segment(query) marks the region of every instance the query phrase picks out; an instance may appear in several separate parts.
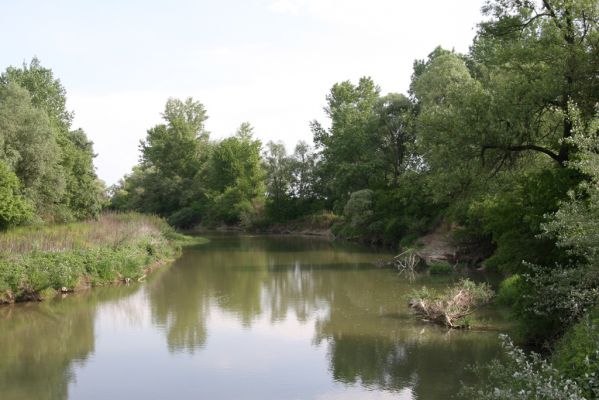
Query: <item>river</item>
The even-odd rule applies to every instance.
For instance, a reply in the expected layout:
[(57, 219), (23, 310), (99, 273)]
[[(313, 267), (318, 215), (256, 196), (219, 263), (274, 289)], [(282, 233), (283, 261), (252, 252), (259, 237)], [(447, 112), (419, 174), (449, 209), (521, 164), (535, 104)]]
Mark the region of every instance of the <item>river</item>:
[(177, 261), (154, 272), (145, 283), (97, 289), (51, 301), (0, 307), (0, 400), (85, 399), (260, 399), (373, 399), (424, 400), (447, 399), (458, 392), (462, 381), (476, 379), (466, 372), (467, 365), (488, 361), (499, 353), (498, 332), (452, 331), (416, 320), (408, 311), (406, 295), (415, 287), (446, 285), (447, 279), (422, 277), (411, 283), (391, 269), (378, 269), (373, 262), (392, 255), (354, 245), (315, 238), (214, 235), (208, 244), (187, 247)]

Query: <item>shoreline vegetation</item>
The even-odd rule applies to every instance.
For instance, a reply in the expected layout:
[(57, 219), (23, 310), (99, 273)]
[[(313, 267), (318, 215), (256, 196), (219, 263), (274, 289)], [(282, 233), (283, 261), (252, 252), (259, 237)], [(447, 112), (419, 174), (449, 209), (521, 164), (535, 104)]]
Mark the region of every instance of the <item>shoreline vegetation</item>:
[(20, 227), (0, 234), (0, 305), (26, 301), (39, 301), (93, 287), (142, 281), (151, 270), (174, 259), (184, 243), (201, 243), (206, 239), (186, 236), (175, 232), (162, 218), (134, 213), (107, 213), (94, 220), (64, 224)]
[[(596, 0), (544, 1), (488, 0), (469, 51), (462, 53), (437, 47), (425, 57), (414, 61), (408, 92), (385, 94), (372, 77), (334, 82), (323, 103), (327, 121), (311, 120), (312, 145), (301, 140), (290, 152), (281, 141), (261, 142), (249, 121), (241, 123), (233, 136), (213, 138), (205, 126), (209, 111), (196, 99), (167, 99), (160, 123), (150, 127), (140, 145), (140, 162), (116, 184), (108, 188), (96, 177), (93, 144), (82, 129), (75, 129), (62, 83), (36, 59), (20, 67), (9, 67), (0, 76), (0, 232), (0, 301), (5, 303), (42, 298), (87, 287), (143, 278), (147, 266), (175, 255), (178, 236), (167, 224), (177, 229), (236, 227), (253, 232), (292, 233), (330, 232), (334, 237), (393, 247), (409, 258), (397, 260), (408, 273), (420, 258), (428, 262), (430, 274), (451, 274), (459, 267), (479, 267), (502, 276), (495, 302), (510, 308), (510, 317), (518, 325), (515, 343), (540, 350), (544, 357), (524, 354), (505, 341), (505, 361), (491, 364), (489, 376), (476, 398), (509, 399), (599, 398), (599, 99), (599, 8)], [(459, 324), (446, 311), (460, 316), (489, 296), (484, 287), (459, 288), (443, 293), (421, 292), (416, 298), (420, 313), (449, 325)], [(511, 378), (523, 362), (530, 366), (530, 373)], [(99, 214), (104, 209), (142, 214)]]

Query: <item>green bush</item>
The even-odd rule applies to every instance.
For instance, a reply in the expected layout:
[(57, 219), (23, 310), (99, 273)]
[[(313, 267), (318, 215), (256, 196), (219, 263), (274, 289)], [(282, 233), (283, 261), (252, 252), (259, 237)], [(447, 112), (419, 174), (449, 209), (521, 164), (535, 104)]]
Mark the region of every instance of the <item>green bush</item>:
[(577, 267), (569, 267), (555, 266), (551, 268), (528, 265), (530, 272), (522, 275), (521, 282), (521, 294), (518, 301), (513, 308), (515, 314), (521, 323), (521, 332), (528, 341), (541, 346), (560, 337), (571, 326), (576, 323), (594, 307), (599, 301), (599, 270), (583, 266)]
[(429, 273), (433, 275), (446, 275), (451, 274), (455, 271), (454, 270), (451, 265), (450, 265), (446, 263), (434, 263), (429, 266)]
[(500, 284), (498, 293), (497, 298), (497, 302), (503, 305), (510, 306), (515, 304), (518, 300), (522, 294), (523, 290), (522, 279), (520, 275), (516, 274), (503, 280)]
[(503, 359), (496, 359), (486, 365), (474, 367), (472, 372), (477, 376), (479, 381), (484, 382), (479, 386), (465, 386), (460, 393), (461, 398), (469, 400), (473, 399), (482, 400), (566, 400), (585, 400), (584, 393), (576, 382), (564, 376), (539, 355), (535, 353), (528, 355), (521, 349), (514, 346), (507, 336), (502, 335), (504, 354)]
[(0, 229), (4, 229), (10, 226), (19, 224), (25, 222), (33, 217), (33, 208), (20, 193), (20, 185), (17, 175), (8, 168), (4, 162), (0, 161)]
[(169, 224), (175, 227), (182, 228), (190, 228), (197, 224), (200, 220), (201, 216), (200, 211), (193, 207), (185, 207), (170, 215), (167, 220)]
[(558, 370), (568, 378), (576, 381), (583, 391), (587, 398), (599, 398), (599, 307), (595, 307), (591, 312), (569, 330), (559, 341), (556, 346), (553, 356), (553, 363)]

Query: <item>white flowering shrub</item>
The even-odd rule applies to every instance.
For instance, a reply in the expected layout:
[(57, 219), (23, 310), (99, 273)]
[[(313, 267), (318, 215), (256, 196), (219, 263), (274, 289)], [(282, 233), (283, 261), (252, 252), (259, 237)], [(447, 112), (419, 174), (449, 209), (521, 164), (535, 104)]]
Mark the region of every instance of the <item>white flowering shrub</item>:
[(486, 365), (473, 367), (473, 371), (484, 381), (483, 386), (465, 387), (460, 394), (460, 398), (484, 400), (586, 400), (582, 390), (576, 381), (566, 378), (556, 369), (538, 354), (534, 353), (527, 354), (521, 349), (515, 346), (506, 335), (501, 335), (505, 356), (501, 361), (497, 359)]

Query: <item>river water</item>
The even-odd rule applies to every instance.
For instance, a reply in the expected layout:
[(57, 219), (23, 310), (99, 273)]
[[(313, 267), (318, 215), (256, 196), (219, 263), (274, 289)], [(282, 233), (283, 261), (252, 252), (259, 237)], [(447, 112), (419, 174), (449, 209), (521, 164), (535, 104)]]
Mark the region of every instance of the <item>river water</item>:
[(47, 302), (0, 307), (0, 400), (85, 399), (278, 399), (448, 399), (458, 391), (462, 382), (475, 379), (464, 370), (472, 363), (488, 361), (499, 353), (498, 332), (449, 331), (417, 320), (408, 312), (406, 295), (415, 287), (446, 285), (447, 281), (423, 277), (411, 283), (391, 269), (378, 269), (373, 262), (392, 255), (348, 244), (303, 237), (213, 236), (208, 244), (187, 247), (177, 261), (154, 272), (146, 282), (129, 286), (102, 288)]

